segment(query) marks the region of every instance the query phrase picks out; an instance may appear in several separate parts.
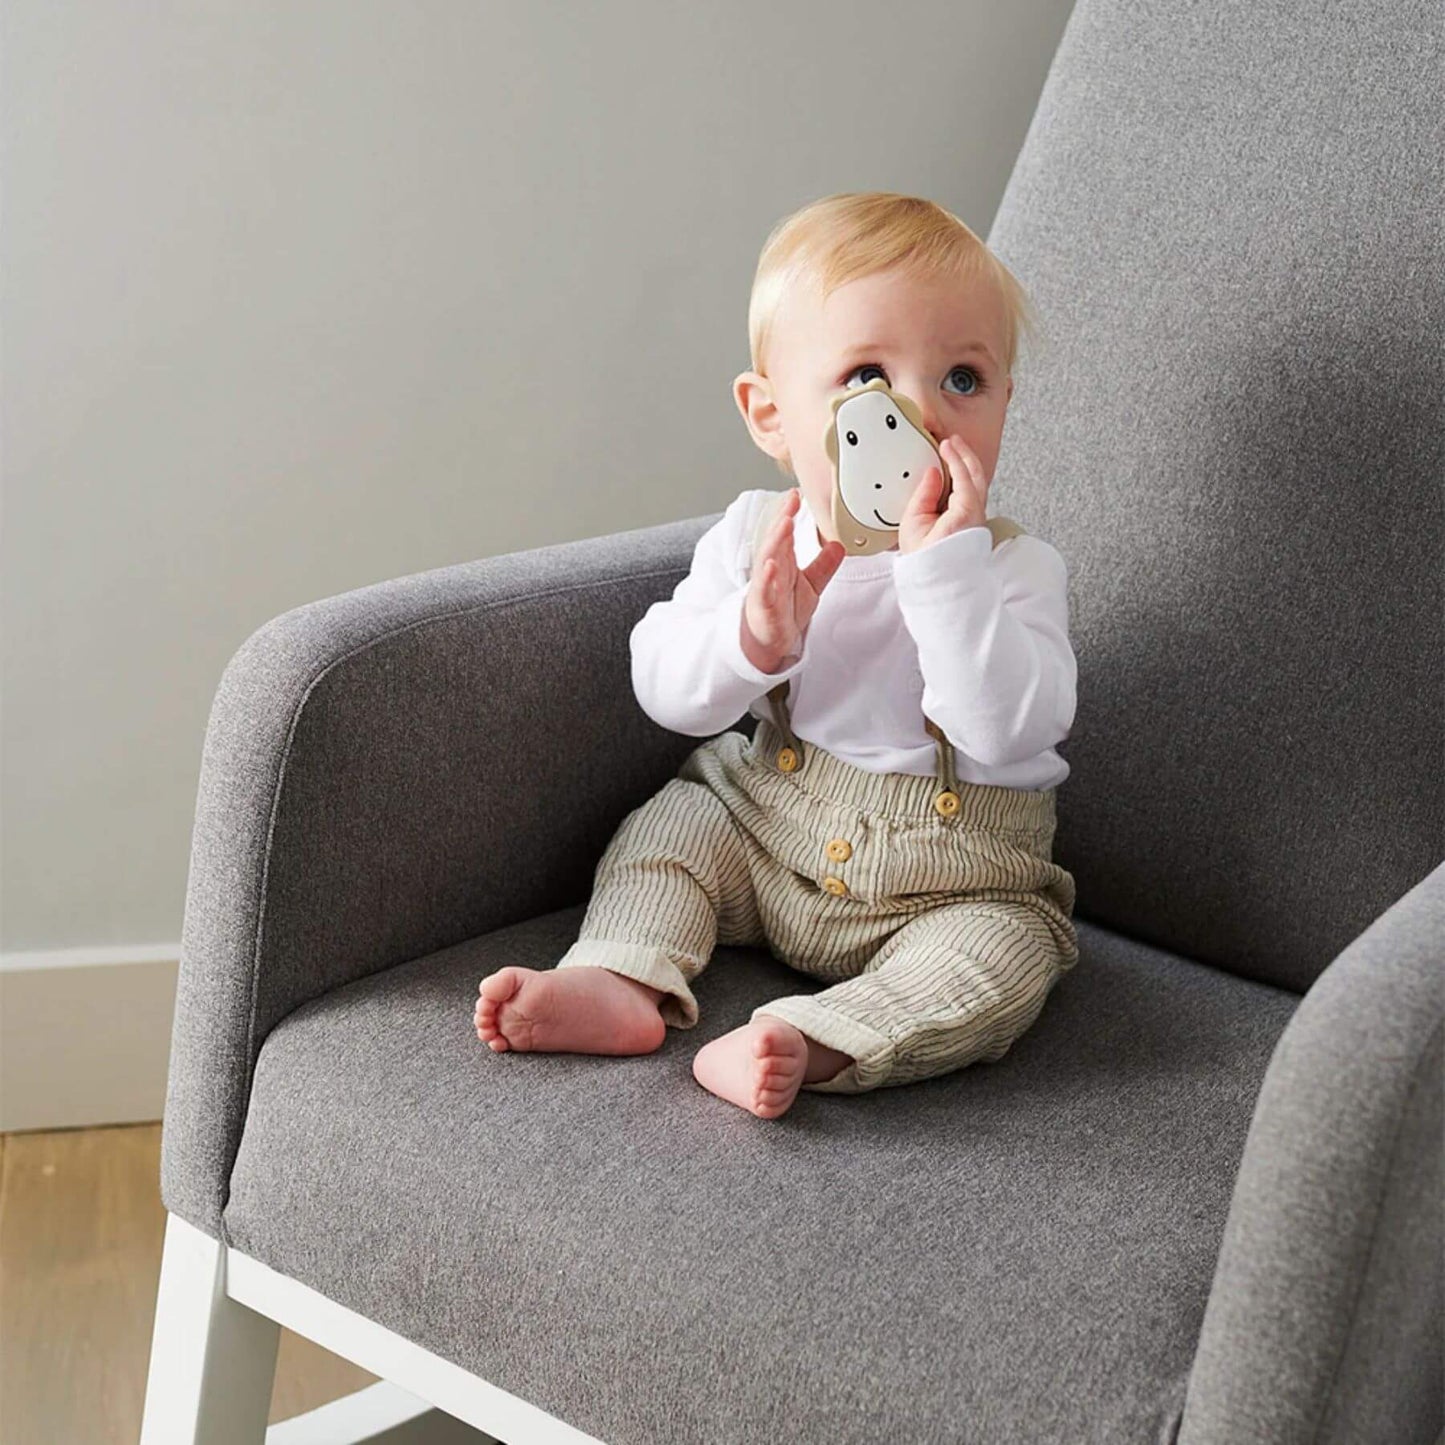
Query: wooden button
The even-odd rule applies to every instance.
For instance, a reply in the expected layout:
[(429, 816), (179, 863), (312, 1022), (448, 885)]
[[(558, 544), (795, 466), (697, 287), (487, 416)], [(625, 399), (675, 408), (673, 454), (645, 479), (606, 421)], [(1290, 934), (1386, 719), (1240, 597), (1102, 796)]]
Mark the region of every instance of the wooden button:
[(785, 746), (779, 750), (777, 758), (777, 766), (780, 771), (787, 773), (794, 771), (798, 765), (797, 755), (792, 748)]
[(936, 795), (934, 802), (935, 809), (942, 815), (951, 816), (957, 813), (961, 805), (958, 795), (950, 790), (943, 790)]
[(831, 876), (826, 876), (822, 883), (823, 888), (835, 896), (845, 896), (848, 891), (847, 886), (841, 879)]
[(828, 842), (826, 850), (828, 857), (836, 861), (846, 861), (850, 858), (852, 851), (851, 845), (847, 840), (836, 838)]

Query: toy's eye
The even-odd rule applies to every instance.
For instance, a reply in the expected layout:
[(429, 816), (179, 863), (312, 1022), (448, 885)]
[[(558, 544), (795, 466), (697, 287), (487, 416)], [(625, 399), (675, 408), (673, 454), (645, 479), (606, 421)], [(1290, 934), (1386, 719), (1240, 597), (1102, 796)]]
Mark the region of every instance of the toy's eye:
[(856, 433), (850, 430), (846, 434), (846, 439), (851, 446), (858, 446), (858, 438)]
[(886, 424), (890, 430), (896, 430), (897, 426), (897, 418), (892, 414), (888, 414), (886, 417)]

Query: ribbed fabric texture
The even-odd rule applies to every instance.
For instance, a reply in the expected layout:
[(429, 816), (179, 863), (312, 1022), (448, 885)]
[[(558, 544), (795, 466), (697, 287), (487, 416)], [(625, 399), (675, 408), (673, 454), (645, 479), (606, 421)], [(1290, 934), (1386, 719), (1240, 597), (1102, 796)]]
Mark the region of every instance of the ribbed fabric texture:
[(556, 966), (602, 966), (665, 991), (662, 1018), (674, 1027), (694, 1027), (700, 1012), (691, 985), (707, 966), (716, 944), (766, 946), (780, 962), (833, 985), (823, 991), (773, 1000), (753, 1012), (787, 1019), (813, 1040), (851, 1055), (855, 1061), (829, 1080), (803, 1086), (819, 1092), (855, 1093), (932, 1077), (980, 1060), (996, 1061), (1037, 1018), (1055, 981), (1078, 961), (1073, 877), (1050, 859), (1055, 819), (1055, 792), (959, 783), (960, 810), (947, 818), (934, 809), (938, 780), (920, 775), (867, 772), (812, 744), (796, 772), (782, 773), (774, 762), (785, 739), (765, 718), (750, 739), (732, 730), (701, 744), (659, 792), (624, 818), (600, 860), (580, 934)]

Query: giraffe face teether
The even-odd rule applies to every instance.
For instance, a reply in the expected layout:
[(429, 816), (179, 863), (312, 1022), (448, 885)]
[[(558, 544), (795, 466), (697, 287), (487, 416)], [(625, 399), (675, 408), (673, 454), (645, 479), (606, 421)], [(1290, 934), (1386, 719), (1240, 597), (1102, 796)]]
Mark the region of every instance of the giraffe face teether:
[(831, 400), (833, 418), (824, 440), (825, 449), (834, 466), (833, 526), (848, 555), (867, 555), (895, 546), (904, 508), (929, 466), (938, 466), (945, 480), (944, 500), (949, 491), (948, 470), (912, 400), (890, 389), (882, 379), (875, 379), (864, 386), (848, 390)]

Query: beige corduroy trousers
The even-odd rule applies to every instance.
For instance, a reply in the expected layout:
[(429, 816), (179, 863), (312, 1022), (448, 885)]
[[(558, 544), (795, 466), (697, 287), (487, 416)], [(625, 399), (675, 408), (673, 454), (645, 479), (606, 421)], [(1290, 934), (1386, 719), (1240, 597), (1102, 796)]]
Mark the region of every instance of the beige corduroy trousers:
[(600, 966), (666, 991), (659, 1008), (667, 1024), (694, 1027), (700, 1010), (690, 986), (708, 965), (716, 944), (766, 947), (779, 962), (831, 986), (761, 1004), (752, 1014), (784, 1018), (813, 1040), (851, 1055), (854, 1061), (829, 1080), (803, 1086), (818, 1092), (858, 1093), (948, 1073), (976, 1061), (997, 1061), (1036, 1020), (1055, 981), (1078, 961), (1073, 876), (1051, 860), (1056, 793), (958, 782), (959, 810), (945, 817), (933, 806), (940, 784), (933, 776), (865, 771), (810, 742), (796, 771), (782, 772), (775, 762), (786, 740), (774, 723), (760, 718), (752, 740), (733, 730), (700, 744), (659, 792), (625, 817), (599, 861), (579, 937), (556, 966)]

